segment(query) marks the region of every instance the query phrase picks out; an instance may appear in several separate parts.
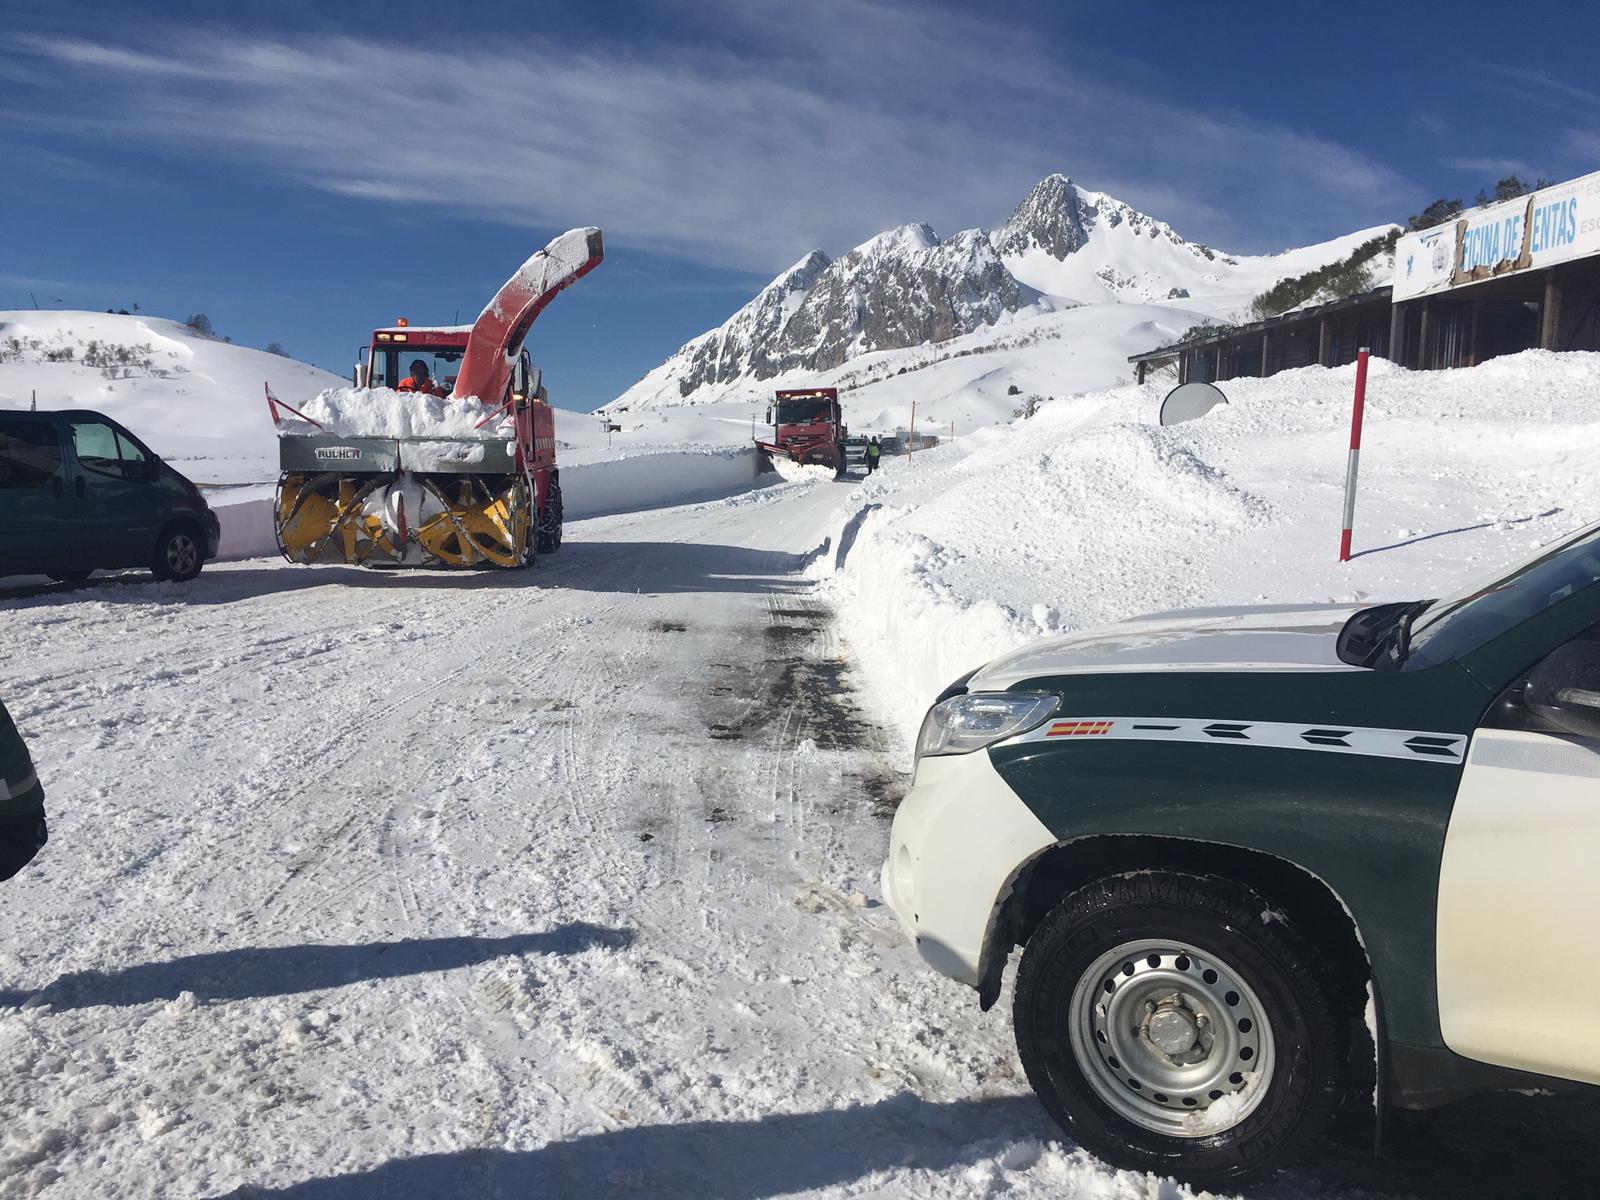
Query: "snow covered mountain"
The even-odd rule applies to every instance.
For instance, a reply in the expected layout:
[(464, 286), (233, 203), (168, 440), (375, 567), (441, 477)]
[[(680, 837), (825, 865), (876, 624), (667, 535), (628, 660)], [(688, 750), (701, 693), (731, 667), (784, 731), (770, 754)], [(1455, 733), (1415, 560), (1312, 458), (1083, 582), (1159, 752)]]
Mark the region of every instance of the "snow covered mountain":
[[(1088, 334), (1126, 354), (1205, 319), (1231, 316), (1272, 283), (1339, 258), (1378, 230), (1367, 230), (1309, 248), (1268, 256), (1232, 256), (1186, 239), (1165, 224), (1102, 192), (1089, 191), (1058, 173), (1039, 182), (999, 228), (966, 230), (943, 239), (923, 222), (883, 232), (833, 261), (819, 248), (781, 274), (724, 324), (690, 341), (602, 411), (615, 412), (689, 404), (756, 400), (787, 383), (832, 385), (838, 372), (874, 361), (894, 374), (931, 360), (929, 350), (967, 338), (963, 353), (982, 356), (987, 343), (1006, 340), (1000, 327), (1028, 324), (1023, 340), (1063, 343), (1063, 329), (1046, 328), (1081, 306), (1106, 306), (1100, 319), (1068, 321), (1078, 337)], [(1120, 376), (1106, 373), (1107, 355), (1096, 352), (1096, 368), (1070, 380), (1079, 388), (1110, 386)], [(1166, 320), (1153, 323), (1149, 305), (1159, 305)], [(910, 356), (901, 363), (882, 358), (895, 351)], [(1067, 356), (1073, 347), (1058, 343), (1051, 352)]]

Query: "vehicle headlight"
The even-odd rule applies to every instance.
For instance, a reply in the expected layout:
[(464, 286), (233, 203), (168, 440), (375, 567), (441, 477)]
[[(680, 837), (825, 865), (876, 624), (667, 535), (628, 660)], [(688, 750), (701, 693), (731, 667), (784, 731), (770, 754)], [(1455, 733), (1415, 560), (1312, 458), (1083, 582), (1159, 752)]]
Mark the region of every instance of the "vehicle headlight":
[(928, 756), (966, 754), (1038, 726), (1059, 709), (1059, 697), (1049, 694), (1022, 692), (979, 692), (956, 696), (934, 705), (926, 716), (917, 739), (916, 760)]

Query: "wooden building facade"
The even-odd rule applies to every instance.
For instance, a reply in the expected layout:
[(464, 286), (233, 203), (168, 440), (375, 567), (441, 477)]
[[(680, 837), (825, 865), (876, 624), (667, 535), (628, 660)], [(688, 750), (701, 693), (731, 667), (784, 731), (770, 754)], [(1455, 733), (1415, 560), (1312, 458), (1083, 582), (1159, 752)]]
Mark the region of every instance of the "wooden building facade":
[(1150, 369), (1177, 364), (1178, 382), (1219, 382), (1237, 378), (1269, 376), (1283, 370), (1317, 364), (1331, 367), (1353, 362), (1362, 346), (1386, 356), (1390, 331), (1390, 288), (1384, 287), (1366, 293), (1246, 325), (1217, 330), (1195, 338), (1130, 357), (1138, 382), (1143, 383)]

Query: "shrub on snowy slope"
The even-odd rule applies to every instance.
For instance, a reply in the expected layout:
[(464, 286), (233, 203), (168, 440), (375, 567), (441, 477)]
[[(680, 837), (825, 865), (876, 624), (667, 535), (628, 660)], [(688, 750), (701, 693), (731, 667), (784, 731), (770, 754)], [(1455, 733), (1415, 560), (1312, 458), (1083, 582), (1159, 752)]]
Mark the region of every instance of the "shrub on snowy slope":
[(1378, 359), (1372, 364), (1356, 532), (1360, 557), (1339, 565), (1336, 550), (1354, 368), (1310, 368), (1226, 384), (1231, 402), (1198, 421), (1166, 429), (1155, 424), (1160, 388), (1129, 386), (1060, 401), (1024, 422), (896, 463), (866, 483), (834, 536), (835, 554), (824, 562), (847, 629), (909, 734), (931, 696), (958, 674), (1028, 640), (1157, 610), (1207, 605), (1427, 597), (1600, 515), (1600, 495), (1589, 467), (1600, 448), (1600, 355), (1532, 351), (1455, 372), (1409, 372)]

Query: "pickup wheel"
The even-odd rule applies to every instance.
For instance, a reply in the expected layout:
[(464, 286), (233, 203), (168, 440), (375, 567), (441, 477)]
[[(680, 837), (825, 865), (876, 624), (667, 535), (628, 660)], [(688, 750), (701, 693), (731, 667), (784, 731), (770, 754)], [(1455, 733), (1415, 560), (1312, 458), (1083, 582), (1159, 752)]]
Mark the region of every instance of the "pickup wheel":
[(1044, 919), (1027, 943), (1017, 977), (1013, 1014), (1019, 1051), (1028, 1079), (1050, 1115), (1088, 1150), (1116, 1165), (1173, 1176), (1202, 1187), (1232, 1190), (1282, 1167), (1326, 1127), (1341, 1097), (1345, 1029), (1328, 969), (1313, 947), (1255, 891), (1225, 879), (1169, 870), (1098, 879), (1068, 896)]

